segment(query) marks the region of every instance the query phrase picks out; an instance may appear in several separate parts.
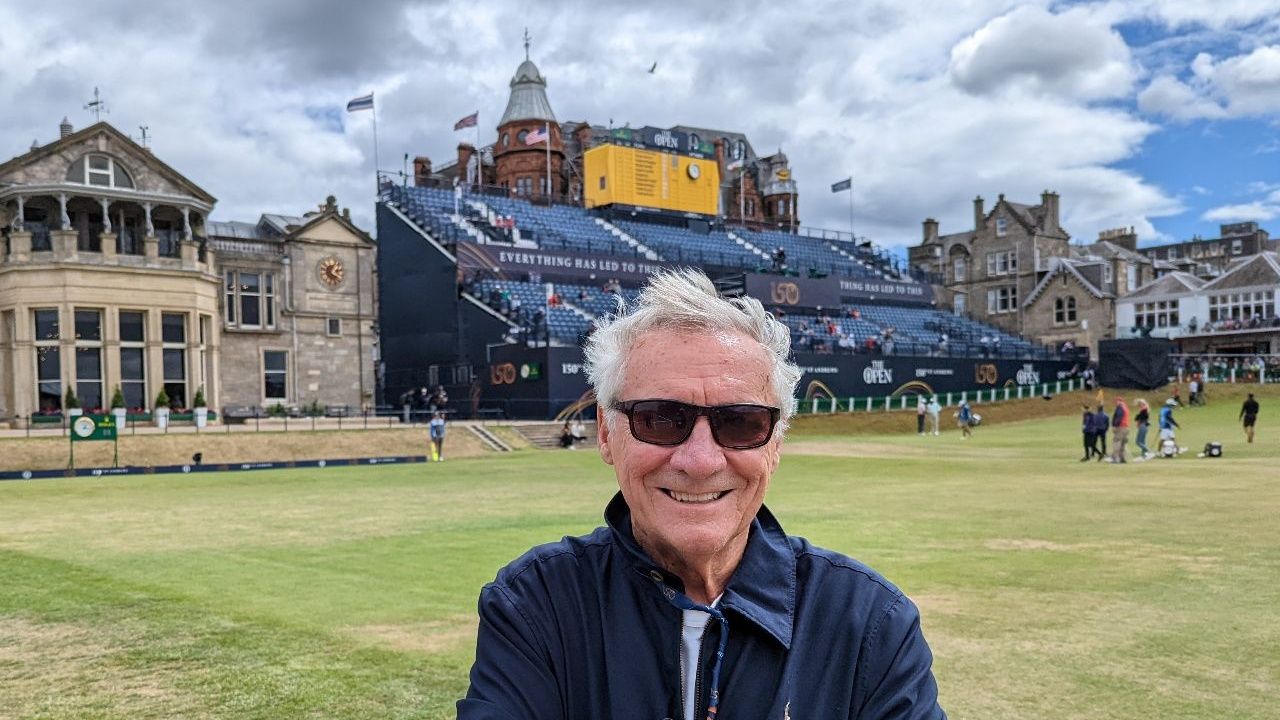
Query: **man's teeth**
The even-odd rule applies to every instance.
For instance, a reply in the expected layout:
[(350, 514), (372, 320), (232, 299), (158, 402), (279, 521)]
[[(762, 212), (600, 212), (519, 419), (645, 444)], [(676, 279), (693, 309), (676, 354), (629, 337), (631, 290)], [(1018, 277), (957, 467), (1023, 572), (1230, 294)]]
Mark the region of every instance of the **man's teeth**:
[(699, 494), (682, 493), (674, 490), (668, 490), (669, 495), (679, 502), (686, 503), (704, 503), (713, 501), (718, 499), (725, 494), (725, 491)]

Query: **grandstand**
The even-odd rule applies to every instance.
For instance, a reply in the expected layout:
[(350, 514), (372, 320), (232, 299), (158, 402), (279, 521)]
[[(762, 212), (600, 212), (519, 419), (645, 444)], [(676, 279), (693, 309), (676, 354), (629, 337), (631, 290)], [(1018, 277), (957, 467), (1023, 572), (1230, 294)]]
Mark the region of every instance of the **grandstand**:
[[(619, 298), (632, 301), (649, 273), (664, 267), (690, 265), (705, 269), (726, 295), (749, 294), (759, 299), (791, 329), (795, 356), (829, 392), (862, 392), (860, 367), (872, 361), (932, 381), (928, 388), (971, 387), (976, 376), (1003, 383), (1037, 362), (1037, 373), (1065, 377), (1072, 367), (1028, 340), (974, 320), (934, 308), (931, 288), (904, 275), (873, 250), (838, 240), (665, 215), (545, 203), (494, 194), (384, 183), (379, 204), (379, 226), (386, 396), (393, 397), (403, 388), (437, 383), (458, 385), (506, 362), (523, 370), (495, 394), (537, 394), (543, 401), (525, 412), (513, 409), (511, 396), (503, 400), (507, 414), (545, 415), (569, 403), (587, 389), (580, 373), (580, 347), (598, 317), (617, 310)], [(998, 370), (973, 371), (976, 361)]]

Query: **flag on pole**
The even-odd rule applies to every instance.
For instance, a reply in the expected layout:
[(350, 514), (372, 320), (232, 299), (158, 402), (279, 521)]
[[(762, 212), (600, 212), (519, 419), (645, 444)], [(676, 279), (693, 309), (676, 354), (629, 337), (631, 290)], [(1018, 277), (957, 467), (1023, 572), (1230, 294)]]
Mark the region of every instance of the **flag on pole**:
[(533, 145), (547, 140), (549, 136), (549, 132), (544, 128), (527, 133), (525, 140), (525, 146)]
[(832, 193), (837, 193), (842, 191), (851, 190), (851, 177), (840, 181), (831, 185), (831, 189)]
[(347, 112), (353, 112), (365, 110), (372, 110), (374, 107), (374, 96), (372, 92), (368, 95), (354, 98), (348, 102), (346, 108)]
[(731, 172), (743, 168), (743, 162), (741, 159), (737, 159), (730, 162), (726, 167), (726, 171)]
[(478, 120), (478, 109), (477, 111), (457, 121), (454, 126), (455, 131), (470, 127), (474, 127), (477, 126)]

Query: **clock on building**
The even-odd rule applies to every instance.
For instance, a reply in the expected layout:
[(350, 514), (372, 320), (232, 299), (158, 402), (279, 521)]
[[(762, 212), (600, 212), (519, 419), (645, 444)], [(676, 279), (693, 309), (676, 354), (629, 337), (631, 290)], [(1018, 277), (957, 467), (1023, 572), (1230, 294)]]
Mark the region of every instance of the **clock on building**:
[(694, 180), (698, 179), (700, 175), (700, 169), (698, 165), (694, 163), (690, 163), (687, 168), (687, 172), (690, 178)]
[(345, 276), (345, 268), (341, 261), (335, 257), (331, 256), (321, 260), (317, 267), (318, 271), (318, 276), (322, 283), (331, 288), (335, 288), (343, 283)]

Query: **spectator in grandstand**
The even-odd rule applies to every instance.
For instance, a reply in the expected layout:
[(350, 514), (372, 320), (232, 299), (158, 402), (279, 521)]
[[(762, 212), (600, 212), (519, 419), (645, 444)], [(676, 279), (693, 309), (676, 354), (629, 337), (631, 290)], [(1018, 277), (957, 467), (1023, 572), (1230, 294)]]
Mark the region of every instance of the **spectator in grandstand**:
[(1136, 444), (1141, 453), (1141, 459), (1150, 459), (1151, 453), (1146, 444), (1146, 439), (1150, 424), (1150, 418), (1149, 405), (1145, 399), (1137, 399), (1136, 404), (1138, 411), (1134, 419), (1136, 430)]
[(1259, 410), (1259, 404), (1256, 400), (1253, 393), (1249, 393), (1241, 408), (1239, 419), (1242, 420), (1247, 443), (1253, 443), (1254, 437), (1254, 428)]
[(878, 338), (873, 335), (869, 335), (864, 342), (864, 345), (866, 352), (873, 354), (877, 352), (879, 347)]
[(1108, 456), (1107, 445), (1107, 437), (1111, 423), (1111, 419), (1105, 411), (1105, 406), (1101, 403), (1096, 406), (1096, 410), (1094, 414), (1094, 424), (1093, 428), (1097, 441), (1100, 446), (1100, 451), (1096, 460), (1101, 461)]
[(431, 446), (431, 460), (437, 462), (443, 462), (443, 444), (446, 434), (446, 430), (444, 416), (443, 412), (435, 412), (429, 423), (429, 434)]
[(559, 440), (560, 447), (567, 449), (575, 449), (575, 441), (572, 430), (570, 421), (566, 420), (562, 428)]
[(434, 392), (432, 393), (428, 402), (428, 411), (435, 412), (439, 410), (444, 410), (448, 403), (448, 395), (443, 385), (438, 385)]
[(939, 424), (939, 419), (941, 407), (935, 395), (930, 400), (927, 406), (927, 410), (933, 435), (937, 437), (940, 433)]
[(925, 428), (925, 420), (927, 412), (927, 404), (923, 395), (918, 396), (916, 411), (917, 411), (917, 432), (920, 437), (926, 435)]
[(937, 346), (937, 352), (939, 356), (943, 356), (947, 355), (949, 339), (946, 332), (940, 334)]
[(983, 356), (986, 357), (990, 357), (990, 349), (991, 339), (988, 334), (983, 334), (980, 338), (979, 342)]
[(1127, 458), (1125, 454), (1130, 424), (1129, 410), (1122, 397), (1118, 396), (1115, 399), (1115, 406), (1110, 425), (1113, 432), (1112, 453), (1109, 460), (1114, 463), (1125, 463)]
[(859, 562), (788, 535), (762, 502), (776, 469), (801, 370), (789, 361), (788, 333), (753, 298), (723, 299), (700, 271), (682, 270), (660, 273), (621, 317), (604, 320), (585, 350), (587, 374), (598, 398), (598, 438), (601, 458), (614, 469), (620, 490), (604, 510), (607, 528), (533, 549), (503, 569), (480, 593), (476, 653), (466, 697), (457, 703), (459, 720), (634, 717), (655, 718), (853, 717), (943, 720), (917, 607), (889, 582)]

